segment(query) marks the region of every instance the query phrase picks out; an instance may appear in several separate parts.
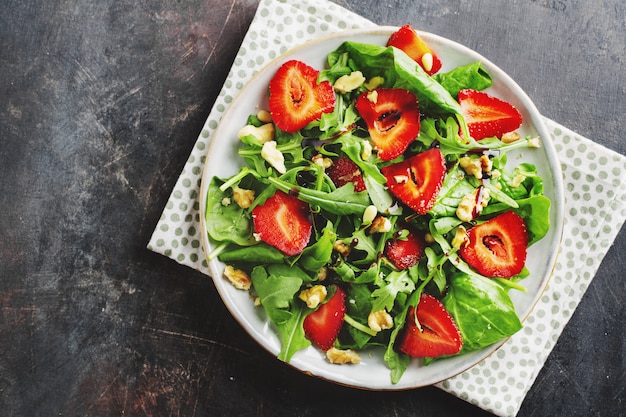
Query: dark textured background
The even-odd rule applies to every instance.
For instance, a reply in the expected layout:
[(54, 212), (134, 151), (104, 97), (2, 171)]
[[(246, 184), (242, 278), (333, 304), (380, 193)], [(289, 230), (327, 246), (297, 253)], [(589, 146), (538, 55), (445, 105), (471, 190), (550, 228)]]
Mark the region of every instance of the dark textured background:
[[(299, 374), (268, 355), (243, 332), (222, 304), (210, 279), (144, 248), (224, 80), (259, 2), (252, 0), (98, 0), (2, 0), (0, 10), (0, 414), (4, 416), (318, 416), (484, 416), (489, 414), (434, 388), (392, 393), (371, 393), (336, 386)], [(526, 90), (544, 115), (622, 154), (626, 154), (623, 123), (625, 107), (626, 5), (622, 0), (525, 0), (489, 2), (481, 0), (368, 1), (340, 0), (336, 2), (380, 24), (399, 25), (406, 23), (460, 42), (476, 50), (504, 69)], [(625, 238), (622, 231), (522, 406), (519, 416), (624, 416), (625, 400)]]

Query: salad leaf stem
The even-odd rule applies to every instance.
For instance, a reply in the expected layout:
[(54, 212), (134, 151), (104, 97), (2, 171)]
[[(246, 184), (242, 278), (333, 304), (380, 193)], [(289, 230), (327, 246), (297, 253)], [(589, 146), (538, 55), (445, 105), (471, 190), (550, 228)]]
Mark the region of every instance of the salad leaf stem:
[(221, 253), (229, 246), (229, 242), (222, 242), (213, 249), (207, 256), (207, 260), (211, 261), (212, 260), (216, 258)]
[(373, 337), (377, 335), (378, 332), (377, 332), (373, 330), (368, 326), (366, 326), (360, 323), (350, 316), (346, 314), (344, 316), (344, 321), (348, 324), (357, 329)]

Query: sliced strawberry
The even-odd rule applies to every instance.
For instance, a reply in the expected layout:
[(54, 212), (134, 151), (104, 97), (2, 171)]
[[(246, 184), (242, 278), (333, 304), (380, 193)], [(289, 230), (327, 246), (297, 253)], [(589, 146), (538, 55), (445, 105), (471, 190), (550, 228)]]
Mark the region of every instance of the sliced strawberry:
[(252, 211), (252, 215), (255, 232), (261, 240), (277, 248), (289, 256), (298, 255), (306, 246), (310, 238), (312, 229), (309, 206), (295, 197), (278, 190), (274, 195), (266, 200), (263, 205), (256, 206)]
[(387, 180), (387, 184), (391, 192), (404, 203), (422, 216), (431, 209), (437, 197), (442, 185), (446, 172), (446, 167), (443, 155), (438, 148), (433, 148), (429, 150), (411, 157), (398, 163), (384, 167), (381, 170)]
[(403, 26), (397, 31), (392, 34), (387, 42), (387, 46), (393, 46), (403, 51), (420, 65), (428, 75), (432, 75), (439, 71), (442, 65), (441, 61), (435, 53), (409, 24)]
[(319, 71), (298, 60), (291, 60), (284, 63), (278, 70), (270, 82), (269, 87), (269, 108), (274, 122), (277, 127), (286, 132), (293, 133), (304, 127), (311, 122), (320, 118), (322, 114), (332, 112), (335, 104), (335, 97), (332, 85), (327, 81), (317, 82)]
[[(418, 304), (416, 315), (414, 308), (410, 308), (407, 314), (407, 321), (402, 339), (399, 346), (401, 351), (413, 357), (423, 357), (432, 358), (445, 355), (452, 355), (458, 353), (462, 346), (462, 337), (452, 317), (439, 300), (428, 294), (423, 293)], [(415, 320), (417, 316), (418, 325)]]
[(378, 88), (361, 94), (356, 101), (356, 108), (367, 126), (373, 144), (377, 150), (380, 158), (385, 161), (393, 159), (402, 154), (410, 143), (418, 136), (420, 129), (420, 113), (417, 99), (413, 93), (403, 89), (396, 89)]
[(425, 242), (423, 235), (412, 228), (408, 227), (404, 228), (409, 231), (405, 239), (394, 238), (387, 241), (385, 247), (385, 254), (390, 261), (399, 269), (402, 270), (407, 269), (418, 263), (421, 258), (424, 254)]
[(332, 180), (336, 187), (340, 187), (350, 182), (354, 182), (354, 191), (359, 192), (365, 190), (365, 186), (361, 171), (357, 165), (353, 161), (346, 157), (340, 157), (335, 161), (331, 167), (327, 169), (327, 173)]
[(336, 290), (330, 299), (325, 303), (320, 305), (318, 309), (306, 316), (303, 322), (303, 327), (306, 336), (310, 341), (321, 349), (325, 351), (332, 347), (343, 325), (346, 308), (345, 303), (345, 292), (339, 287), (332, 285)]
[(521, 126), (522, 122), (522, 115), (513, 105), (496, 97), (491, 96), (484, 92), (468, 89), (463, 89), (458, 94), (458, 101), (461, 107), (461, 111), (468, 125), (470, 135), (476, 140), (494, 136), (500, 138), (505, 133), (513, 131)]
[(502, 277), (507, 278), (519, 274), (522, 270), (525, 264), (528, 239), (525, 222), (519, 215), (512, 211), (508, 211), (483, 223), (468, 229), (469, 242), (459, 250), (459, 255), (482, 275), (490, 277)]

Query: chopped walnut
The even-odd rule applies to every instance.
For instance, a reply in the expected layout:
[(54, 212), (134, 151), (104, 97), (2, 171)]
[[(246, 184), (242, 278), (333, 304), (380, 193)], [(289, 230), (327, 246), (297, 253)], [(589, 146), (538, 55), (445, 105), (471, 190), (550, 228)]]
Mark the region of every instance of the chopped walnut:
[(299, 298), (306, 303), (309, 308), (314, 309), (326, 298), (327, 294), (327, 290), (325, 286), (321, 285), (315, 285), (315, 286), (302, 290), (299, 294)]
[(467, 245), (469, 242), (469, 238), (467, 234), (467, 231), (464, 226), (460, 225), (457, 229), (456, 233), (452, 241), (452, 247), (456, 249), (460, 249)]
[(265, 143), (273, 140), (275, 132), (274, 125), (271, 123), (267, 123), (259, 127), (256, 127), (252, 125), (247, 125), (242, 128), (238, 133), (238, 137), (241, 139), (247, 136), (251, 135), (255, 137), (260, 143)]
[(325, 157), (321, 154), (317, 154), (312, 157), (312, 162), (317, 165), (320, 166), (325, 169), (329, 168), (333, 164), (332, 159)]
[(363, 142), (362, 140), (362, 146), (361, 153), (360, 155), (363, 160), (365, 160), (369, 159), (372, 154), (373, 149), (371, 144), (368, 140), (364, 140)]
[(347, 257), (349, 254), (351, 249), (349, 245), (345, 244), (342, 240), (338, 240), (334, 242), (333, 246), (333, 250), (334, 250), (344, 257)]
[(389, 219), (385, 217), (380, 216), (375, 218), (371, 225), (369, 229), (370, 233), (384, 233), (390, 231), (392, 226), (390, 221)]
[(471, 175), (478, 179), (482, 179), (483, 175), (482, 163), (480, 159), (476, 158), (472, 158), (468, 156), (464, 156), (459, 159), (459, 164), (464, 170), (468, 175)]
[(328, 269), (325, 267), (323, 267), (318, 271), (317, 276), (318, 281), (324, 281), (327, 277), (328, 273)]
[(333, 364), (356, 364), (360, 363), (361, 359), (358, 353), (352, 349), (342, 350), (332, 347), (326, 353), (328, 360)]
[(350, 92), (356, 89), (363, 84), (366, 80), (361, 71), (353, 71), (351, 74), (342, 76), (337, 79), (334, 84), (334, 89), (343, 94)]
[(526, 178), (524, 175), (520, 174), (516, 176), (515, 176), (511, 182), (510, 181), (510, 186), (514, 188), (519, 187), (525, 179)]
[(266, 110), (260, 110), (256, 115), (259, 121), (263, 123), (268, 123), (272, 122), (272, 117), (270, 112)]
[(531, 148), (540, 148), (541, 146), (541, 141), (539, 137), (535, 137), (528, 140), (528, 146)]
[(518, 132), (514, 131), (510, 132), (508, 132), (502, 135), (501, 140), (503, 142), (508, 144), (516, 141), (520, 139), (520, 136)]
[(362, 219), (364, 224), (370, 224), (376, 217), (378, 212), (376, 207), (373, 205), (369, 205), (365, 210), (363, 215), (363, 219)]
[(490, 196), (489, 189), (481, 186), (464, 196), (458, 206), (456, 212), (456, 216), (461, 220), (465, 222), (471, 221), (481, 213), (484, 207), (488, 205)]
[(389, 313), (384, 310), (379, 310), (370, 312), (368, 319), (368, 325), (373, 331), (379, 332), (383, 330), (393, 328), (393, 319)]
[(261, 152), (261, 156), (281, 174), (283, 174), (287, 171), (284, 163), (284, 156), (281, 151), (277, 147), (277, 142), (273, 140), (264, 143)]
[(255, 198), (255, 194), (254, 190), (245, 189), (238, 187), (233, 187), (233, 197), (238, 206), (242, 208), (242, 209), (246, 209), (250, 207)]
[(481, 168), (483, 173), (488, 173), (492, 170), (493, 166), (493, 163), (491, 159), (487, 155), (483, 154), (479, 159), (481, 164)]
[(252, 284), (250, 278), (246, 272), (242, 270), (238, 269), (234, 269), (231, 265), (226, 266), (223, 274), (232, 284), (235, 288), (243, 290), (249, 290)]

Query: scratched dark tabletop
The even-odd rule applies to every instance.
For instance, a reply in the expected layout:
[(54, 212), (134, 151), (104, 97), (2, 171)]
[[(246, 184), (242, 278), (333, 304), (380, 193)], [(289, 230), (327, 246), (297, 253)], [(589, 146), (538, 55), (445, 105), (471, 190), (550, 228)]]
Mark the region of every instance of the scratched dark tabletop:
[[(252, 0), (137, 1), (133, 0), (2, 0), (0, 12), (0, 415), (12, 416), (489, 416), (485, 412), (435, 388), (383, 393), (367, 392), (338, 386), (302, 375), (274, 359), (247, 336), (224, 307), (210, 279), (146, 249), (146, 244), (231, 65), (259, 2)], [(479, 51), (510, 74), (531, 97), (544, 115), (621, 154), (626, 154), (623, 123), (626, 106), (626, 4), (623, 0), (583, 1), (566, 0), (466, 1), (452, 0), (340, 0), (336, 2), (382, 25), (408, 24), (453, 39)], [(519, 416), (608, 416), (625, 415), (625, 238), (623, 229), (522, 405)]]

